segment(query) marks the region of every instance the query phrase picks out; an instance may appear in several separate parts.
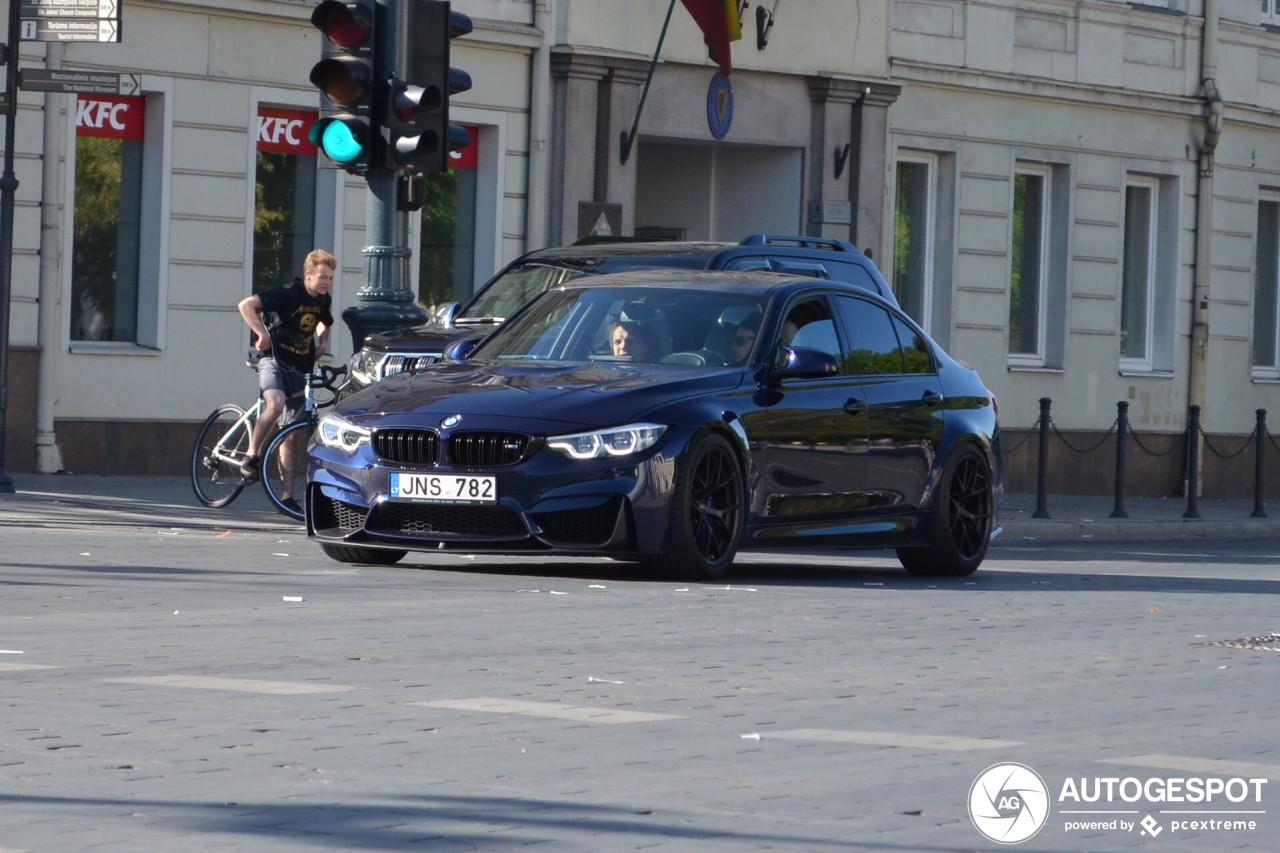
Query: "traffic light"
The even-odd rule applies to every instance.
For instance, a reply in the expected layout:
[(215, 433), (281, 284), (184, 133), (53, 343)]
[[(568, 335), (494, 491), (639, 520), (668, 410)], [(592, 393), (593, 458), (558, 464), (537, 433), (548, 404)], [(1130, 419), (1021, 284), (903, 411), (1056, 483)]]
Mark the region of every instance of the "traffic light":
[(375, 25), (376, 7), (373, 0), (325, 0), (312, 12), (311, 21), (325, 36), (321, 60), (311, 69), (310, 80), (324, 95), (320, 119), (309, 129), (309, 138), (328, 158), (352, 174), (365, 174), (374, 162), (374, 150), (378, 135), (375, 95), (378, 75), (376, 67)]
[(392, 171), (443, 172), (449, 168), (448, 153), (469, 145), (470, 137), (466, 130), (449, 124), (449, 96), (471, 89), (471, 77), (464, 71), (450, 67), (450, 39), (471, 33), (473, 23), (465, 14), (451, 11), (449, 2), (438, 0), (403, 0), (410, 3), (407, 32), (396, 40), (405, 62), (396, 64), (406, 70), (403, 80), (393, 76), (383, 121), (388, 131), (386, 166)]

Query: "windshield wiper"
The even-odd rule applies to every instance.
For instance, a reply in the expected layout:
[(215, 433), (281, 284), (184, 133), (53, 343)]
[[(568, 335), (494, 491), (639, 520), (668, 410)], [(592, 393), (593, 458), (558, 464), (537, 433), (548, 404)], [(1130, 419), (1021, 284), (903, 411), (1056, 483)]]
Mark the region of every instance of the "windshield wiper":
[(505, 317), (463, 317), (454, 319), (454, 325), (498, 325), (505, 321)]

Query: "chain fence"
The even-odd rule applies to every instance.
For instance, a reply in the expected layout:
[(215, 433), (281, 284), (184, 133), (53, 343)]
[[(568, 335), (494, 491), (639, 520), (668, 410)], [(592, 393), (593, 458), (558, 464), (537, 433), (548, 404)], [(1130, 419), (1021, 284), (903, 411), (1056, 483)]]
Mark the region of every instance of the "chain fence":
[(1201, 433), (1202, 442), (1206, 448), (1216, 456), (1224, 460), (1234, 459), (1242, 454), (1254, 444), (1254, 440), (1258, 434), (1256, 428), (1245, 441), (1240, 448), (1233, 453), (1228, 454), (1221, 451), (1214, 447), (1208, 434)]
[(1031, 438), (1035, 436), (1042, 420), (1038, 417), (1037, 419), (1029, 429), (1027, 433), (1017, 444), (1010, 448), (1001, 450), (1002, 454), (1007, 456), (1019, 450), (1029, 442)]
[(1154, 451), (1144, 445), (1140, 438), (1138, 433), (1130, 431), (1128, 434), (1132, 437), (1136, 446), (1149, 455), (1157, 458), (1169, 455), (1175, 451), (1181, 449), (1184, 445), (1187, 433), (1184, 430), (1170, 447), (1163, 451)]
[(1073, 445), (1059, 430), (1051, 417), (1050, 419), (1050, 427), (1059, 440), (1069, 449), (1078, 454), (1090, 453), (1100, 448), (1116, 429), (1119, 423), (1119, 417), (1115, 420), (1104, 435), (1095, 443), (1086, 448), (1080, 448)]

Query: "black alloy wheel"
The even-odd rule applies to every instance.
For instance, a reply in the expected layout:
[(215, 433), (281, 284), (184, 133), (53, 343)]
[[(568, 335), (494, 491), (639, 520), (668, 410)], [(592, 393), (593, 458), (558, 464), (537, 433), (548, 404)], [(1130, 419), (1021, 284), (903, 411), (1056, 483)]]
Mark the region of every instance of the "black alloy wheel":
[(744, 483), (740, 465), (729, 443), (717, 433), (706, 433), (692, 441), (687, 452), (688, 461), (678, 476), (672, 508), (666, 553), (646, 559), (646, 563), (655, 573), (678, 579), (711, 580), (720, 577), (733, 561), (743, 527)]
[(926, 524), (925, 534), (927, 542), (925, 546), (898, 549), (897, 554), (904, 568), (913, 575), (929, 577), (961, 577), (970, 575), (980, 566), (988, 550), (994, 517), (994, 492), (990, 466), (983, 451), (973, 443), (956, 446), (944, 470), (933, 509)]

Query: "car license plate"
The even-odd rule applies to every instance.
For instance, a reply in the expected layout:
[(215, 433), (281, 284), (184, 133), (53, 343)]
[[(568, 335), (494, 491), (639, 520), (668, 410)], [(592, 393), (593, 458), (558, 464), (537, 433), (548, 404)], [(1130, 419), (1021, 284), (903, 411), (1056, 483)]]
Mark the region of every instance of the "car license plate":
[(390, 499), (397, 500), (446, 503), (497, 504), (496, 477), (486, 476), (433, 475), (390, 473)]

